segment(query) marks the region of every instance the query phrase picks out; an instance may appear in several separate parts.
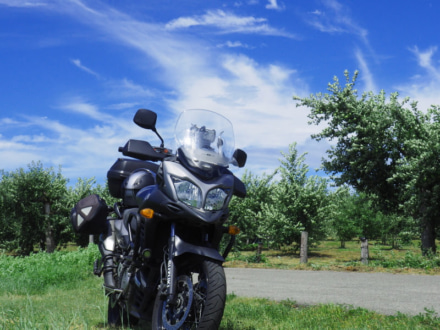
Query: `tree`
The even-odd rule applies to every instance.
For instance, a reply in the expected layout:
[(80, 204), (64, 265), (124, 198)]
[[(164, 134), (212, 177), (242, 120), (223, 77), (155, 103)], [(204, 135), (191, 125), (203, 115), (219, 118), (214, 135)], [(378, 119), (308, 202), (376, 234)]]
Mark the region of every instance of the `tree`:
[(288, 153), (282, 153), (284, 157), (278, 170), (281, 177), (278, 183), (273, 186), (270, 192), (269, 201), (264, 203), (261, 211), (258, 215), (261, 233), (266, 235), (274, 245), (289, 245), (293, 243), (300, 244), (301, 232), (305, 230), (309, 233), (309, 242), (316, 243), (325, 238), (326, 232), (325, 223), (326, 215), (321, 211), (325, 208), (327, 201), (327, 180), (317, 176), (309, 176), (309, 171), (308, 167), (304, 162), (305, 158), (305, 154), (298, 156), (295, 143), (290, 145)]
[(309, 117), (312, 125), (326, 122), (327, 126), (319, 133), (312, 136), (315, 140), (328, 139), (336, 139), (336, 145), (327, 151), (328, 158), (323, 160), (323, 166), (327, 173), (332, 174), (337, 185), (348, 184), (358, 191), (377, 196), (377, 202), (385, 215), (406, 213), (419, 221), (421, 227), (422, 247), (423, 254), (430, 250), (435, 252), (435, 230), (439, 225), (440, 169), (438, 165), (440, 154), (439, 118), (440, 112), (438, 107), (432, 107), (426, 115), (418, 110), (416, 101), (411, 103), (408, 97), (399, 102), (399, 93), (393, 93), (388, 100), (383, 90), (377, 95), (371, 92), (365, 93), (359, 98), (355, 85), (358, 72), (351, 80), (347, 71), (344, 73), (346, 80), (345, 86), (341, 86), (336, 76), (333, 84), (328, 85), (329, 94), (318, 93), (307, 98), (293, 97), (299, 102), (296, 106), (308, 106), (311, 110)]
[(270, 175), (264, 174), (260, 177), (247, 171), (243, 175), (242, 180), (246, 187), (247, 192), (247, 196), (243, 198), (234, 197), (229, 205), (230, 213), (230, 221), (241, 229), (241, 234), (237, 236), (237, 245), (249, 244), (256, 239), (260, 238), (260, 224), (257, 220), (258, 213), (261, 212), (262, 205), (268, 202), (274, 186), (273, 179), (276, 174), (276, 172)]
[[(47, 252), (53, 252), (64, 231), (66, 231), (69, 224), (66, 209), (63, 200), (65, 194), (67, 181), (61, 174), (60, 169), (56, 174), (52, 168), (45, 169), (41, 162), (32, 162), (28, 167), (27, 172), (22, 168), (10, 173), (2, 173), (1, 188), (4, 203), (8, 205), (8, 211), (4, 217), (4, 222), (16, 222), (9, 227), (10, 238), (2, 237), (2, 242), (9, 241), (8, 244), (15, 243), (14, 248), (19, 249), (22, 254), (26, 255), (33, 251), (34, 244), (39, 244), (41, 248), (47, 250)], [(45, 204), (51, 206), (46, 208), (49, 212), (45, 212)]]
[(345, 248), (345, 242), (361, 235), (362, 229), (360, 225), (358, 210), (356, 203), (356, 196), (352, 195), (347, 187), (345, 186), (330, 194), (331, 201), (327, 209), (327, 213), (330, 220), (330, 225), (334, 233), (341, 243), (341, 248)]
[(14, 221), (15, 217), (15, 208), (12, 202), (13, 197), (12, 184), (12, 179), (10, 174), (1, 170), (0, 191), (0, 210), (1, 208), (0, 217), (0, 248), (8, 250), (12, 250), (18, 247), (18, 237), (16, 234), (19, 230), (19, 221)]

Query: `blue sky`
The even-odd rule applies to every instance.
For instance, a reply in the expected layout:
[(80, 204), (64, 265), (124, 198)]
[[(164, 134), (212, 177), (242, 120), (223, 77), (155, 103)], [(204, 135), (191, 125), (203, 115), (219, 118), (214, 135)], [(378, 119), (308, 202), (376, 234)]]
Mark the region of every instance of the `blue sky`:
[(119, 155), (117, 148), (130, 138), (145, 139), (159, 143), (153, 134), (135, 126), (131, 120), (137, 108), (150, 108), (158, 113), (158, 130), (172, 148), (174, 122), (181, 111), (191, 108), (204, 108), (219, 112), (231, 120), (235, 128), (236, 146), (248, 152), (248, 169), (257, 174), (270, 173), (279, 165), (280, 151), (286, 151), (290, 143), (296, 142), (299, 153), (308, 152), (306, 160), (311, 169), (317, 168), (329, 142), (313, 142), (309, 136), (320, 129), (307, 124), (308, 110), (296, 107), (291, 97), (323, 92), (336, 74), (342, 81), (344, 70), (360, 71), (358, 90), (379, 92), (382, 88), (389, 94), (394, 91), (418, 101), (420, 109), (425, 110), (432, 104), (440, 104), (439, 1), (407, 1), (265, 0), (208, 1), (204, 0), (147, 0), (139, 1), (117, 0), (0, 0), (0, 169), (11, 171), (40, 159), (46, 167), (62, 165), (62, 174), (75, 183), (77, 178), (95, 177), (99, 182), (104, 182), (107, 170)]

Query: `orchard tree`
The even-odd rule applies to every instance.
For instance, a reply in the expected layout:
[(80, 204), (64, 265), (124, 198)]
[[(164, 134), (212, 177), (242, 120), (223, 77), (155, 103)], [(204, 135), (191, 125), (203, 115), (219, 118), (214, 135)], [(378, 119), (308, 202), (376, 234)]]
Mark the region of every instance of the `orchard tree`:
[(1, 208), (0, 217), (0, 248), (5, 249), (9, 251), (14, 249), (18, 247), (18, 236), (15, 234), (19, 232), (20, 225), (18, 221), (16, 221), (15, 214), (15, 207), (12, 202), (13, 198), (12, 181), (11, 175), (7, 172), (1, 171), (0, 173), (1, 177), (0, 184), (0, 210)]
[(327, 209), (327, 214), (329, 218), (329, 225), (334, 234), (341, 243), (341, 248), (345, 248), (345, 242), (361, 235), (362, 229), (360, 225), (360, 220), (358, 210), (358, 206), (356, 202), (356, 195), (355, 197), (345, 185), (329, 195), (331, 201)]
[(326, 216), (324, 210), (327, 204), (327, 180), (317, 176), (309, 176), (309, 168), (304, 162), (305, 158), (305, 154), (298, 156), (295, 143), (290, 145), (288, 153), (282, 153), (284, 159), (280, 160), (281, 164), (278, 170), (281, 178), (271, 189), (269, 197), (269, 201), (264, 203), (261, 211), (258, 215), (258, 219), (260, 223), (260, 232), (265, 235), (270, 239), (271, 243), (277, 246), (295, 243), (299, 245), (301, 236), (301, 231), (307, 231), (309, 235), (309, 239), (312, 243), (316, 243), (325, 238), (326, 234), (326, 229), (325, 222)]
[(387, 99), (384, 90), (376, 95), (372, 92), (364, 93), (359, 97), (355, 86), (357, 71), (351, 80), (346, 70), (345, 74), (346, 82), (343, 87), (335, 76), (333, 83), (328, 85), (329, 93), (312, 95), (307, 98), (294, 97), (298, 102), (297, 106), (306, 106), (310, 108), (310, 123), (318, 125), (325, 121), (328, 125), (319, 133), (311, 137), (317, 140), (326, 139), (335, 140), (336, 144), (327, 152), (328, 158), (323, 160), (323, 168), (333, 176), (337, 185), (348, 184), (358, 191), (377, 196), (377, 201), (385, 215), (398, 214), (405, 211), (419, 222), (421, 230), (422, 246), (423, 253), (436, 251), (435, 240), (435, 230), (439, 227), (440, 205), (440, 169), (439, 165), (440, 153), (440, 112), (438, 107), (433, 107), (425, 114), (417, 109), (417, 104), (406, 98), (400, 101), (398, 93), (394, 93)]
[(13, 172), (2, 174), (2, 194), (8, 207), (8, 212), (4, 216), (4, 222), (15, 222), (11, 239), (3, 237), (2, 240), (13, 240), (16, 244), (14, 248), (19, 249), (22, 254), (26, 255), (32, 252), (35, 244), (39, 244), (41, 248), (49, 252), (53, 252), (63, 233), (67, 230), (68, 226), (67, 210), (64, 201), (67, 180), (62, 176), (60, 169), (57, 173), (51, 168), (45, 169), (41, 162), (33, 162), (29, 165), (27, 170), (21, 168)]
[(230, 222), (236, 225), (240, 228), (241, 232), (237, 237), (238, 245), (248, 244), (261, 237), (260, 223), (257, 219), (257, 215), (262, 209), (262, 205), (266, 203), (270, 200), (270, 196), (274, 188), (273, 179), (276, 173), (276, 172), (270, 175), (263, 174), (261, 177), (250, 172), (246, 171), (243, 176), (242, 180), (246, 187), (247, 195), (245, 198), (234, 197), (229, 205), (230, 215)]

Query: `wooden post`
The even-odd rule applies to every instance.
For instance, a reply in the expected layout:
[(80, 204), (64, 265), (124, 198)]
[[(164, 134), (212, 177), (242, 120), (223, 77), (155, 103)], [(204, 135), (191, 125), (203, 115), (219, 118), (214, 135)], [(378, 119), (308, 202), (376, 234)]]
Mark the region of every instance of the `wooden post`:
[(300, 263), (307, 263), (308, 261), (308, 232), (303, 231), (301, 234), (301, 239), (300, 258)]
[(361, 242), (361, 262), (365, 265), (369, 264), (368, 263), (369, 256), (368, 241), (365, 237), (361, 237), (363, 238), (360, 238)]
[(47, 254), (48, 253), (53, 253), (55, 250), (55, 243), (53, 235), (52, 228), (50, 221), (50, 204), (49, 202), (45, 202), (44, 206), (46, 222), (46, 228), (45, 233), (46, 241), (45, 245)]
[(93, 244), (94, 242), (94, 235), (89, 235), (89, 244)]
[(257, 253), (256, 258), (256, 262), (259, 263), (261, 262), (262, 249), (263, 245), (261, 240), (258, 240)]

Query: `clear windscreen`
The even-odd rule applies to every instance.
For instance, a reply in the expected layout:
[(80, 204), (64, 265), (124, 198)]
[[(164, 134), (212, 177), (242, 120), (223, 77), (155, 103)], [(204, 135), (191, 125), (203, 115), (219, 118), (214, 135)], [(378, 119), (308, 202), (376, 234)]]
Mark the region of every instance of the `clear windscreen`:
[(235, 146), (233, 128), (231, 122), (220, 114), (207, 110), (186, 110), (180, 116), (175, 127), (175, 131), (176, 147), (181, 149), (189, 162), (194, 166), (209, 169), (212, 165), (221, 166), (227, 166), (232, 162), (232, 158)]

